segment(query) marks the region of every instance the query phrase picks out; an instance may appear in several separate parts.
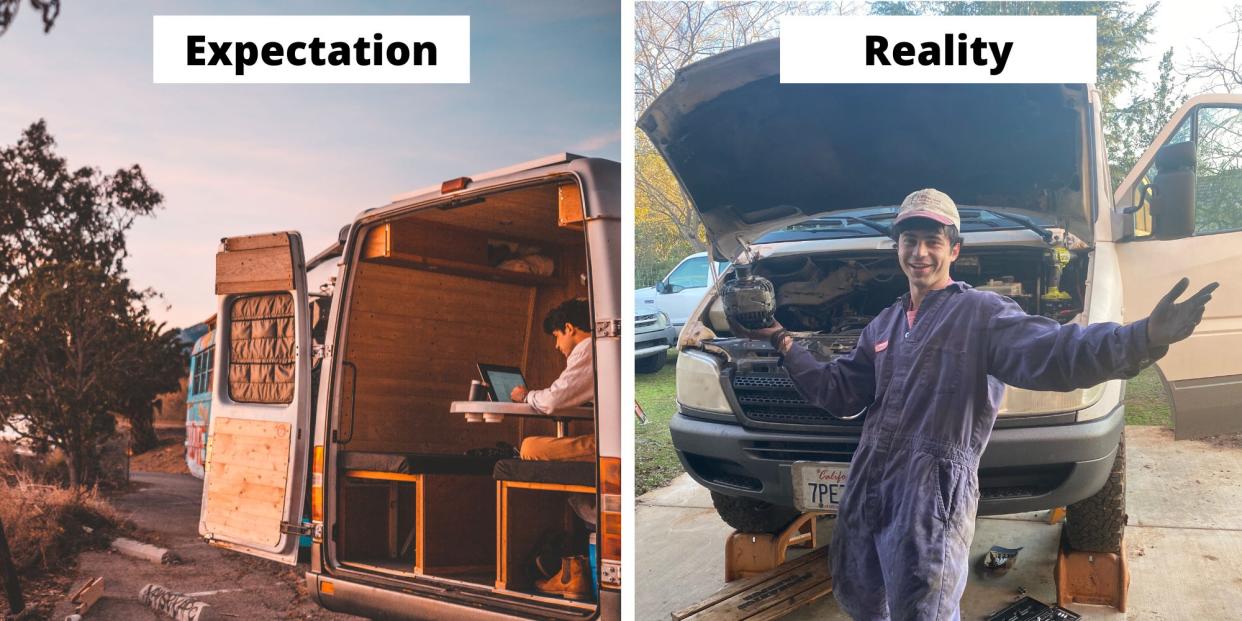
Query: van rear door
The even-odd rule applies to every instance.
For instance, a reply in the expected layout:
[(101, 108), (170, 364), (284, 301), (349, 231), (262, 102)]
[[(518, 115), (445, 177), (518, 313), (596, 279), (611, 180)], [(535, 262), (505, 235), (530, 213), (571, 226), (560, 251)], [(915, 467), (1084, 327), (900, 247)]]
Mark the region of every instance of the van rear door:
[(311, 393), (309, 311), (304, 254), (300, 235), (292, 231), (223, 239), (216, 257), (217, 322), (215, 369), (199, 531), (212, 544), (295, 565), (306, 491)]
[(1221, 283), (1194, 334), (1170, 347), (1168, 354), (1156, 363), (1172, 401), (1175, 436), (1179, 439), (1242, 431), (1242, 417), (1237, 416), (1237, 403), (1242, 402), (1242, 311), (1242, 261), (1238, 260), (1242, 239), (1242, 95), (1204, 95), (1189, 100), (1171, 119), (1116, 191), (1114, 198), (1119, 231), (1116, 252), (1123, 283), (1123, 316), (1126, 323), (1145, 317), (1180, 278), (1189, 277), (1191, 285), (1184, 299), (1212, 281)]

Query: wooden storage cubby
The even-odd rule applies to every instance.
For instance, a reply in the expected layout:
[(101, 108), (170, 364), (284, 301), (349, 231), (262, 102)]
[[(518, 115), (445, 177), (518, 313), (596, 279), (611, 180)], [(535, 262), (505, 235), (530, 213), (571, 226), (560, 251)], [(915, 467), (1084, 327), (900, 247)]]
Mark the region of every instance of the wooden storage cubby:
[(496, 481), (497, 507), (497, 548), (499, 557), (496, 574), (496, 589), (529, 593), (535, 593), (534, 583), (538, 576), (534, 575), (532, 567), (537, 548), (545, 533), (554, 532), (568, 533), (569, 541), (582, 543), (582, 549), (572, 552), (586, 555), (587, 533), (584, 526), (569, 507), (568, 500), (573, 494), (595, 494), (594, 488), (585, 486), (532, 483), (513, 481)]
[(406, 474), (372, 471), (346, 471), (343, 477), (339, 519), (341, 556), (344, 562), (369, 568), (406, 573), (451, 577), (487, 584), (493, 575), (496, 561), (494, 530), (495, 497), (492, 477), (478, 475)]
[(398, 481), (348, 476), (341, 478), (338, 524), (340, 557), (343, 562), (394, 572), (410, 573), (414, 570), (417, 541), (405, 544), (416, 530), (416, 499), (420, 485), (415, 478)]
[[(437, 271), (482, 279), (531, 285), (558, 284), (564, 280), (561, 276), (562, 249), (557, 243), (506, 236), (500, 237), (461, 227), (407, 218), (379, 225), (369, 231), (363, 245), (362, 258), (409, 268)], [(542, 248), (544, 254), (554, 260), (556, 267), (552, 275), (544, 276), (501, 269), (489, 265), (488, 242), (503, 243), (507, 242)]]

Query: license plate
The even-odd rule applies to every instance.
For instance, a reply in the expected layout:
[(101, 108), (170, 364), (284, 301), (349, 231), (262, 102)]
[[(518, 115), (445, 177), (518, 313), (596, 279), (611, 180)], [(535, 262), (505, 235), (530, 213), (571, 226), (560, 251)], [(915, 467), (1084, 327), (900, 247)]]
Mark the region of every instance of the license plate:
[(820, 462), (796, 462), (791, 465), (795, 507), (805, 512), (826, 512), (835, 513), (844, 494), (849, 468), (848, 464)]

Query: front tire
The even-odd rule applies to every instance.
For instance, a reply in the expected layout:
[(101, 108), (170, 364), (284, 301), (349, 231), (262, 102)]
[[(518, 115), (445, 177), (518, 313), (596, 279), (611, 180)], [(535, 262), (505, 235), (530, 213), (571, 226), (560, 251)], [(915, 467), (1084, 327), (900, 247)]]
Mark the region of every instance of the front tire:
[(800, 514), (796, 509), (748, 498), (729, 496), (712, 491), (711, 496), (717, 513), (725, 523), (740, 532), (753, 534), (776, 533), (782, 530)]
[(1123, 432), (1109, 477), (1105, 484), (1095, 495), (1067, 507), (1065, 530), (1071, 549), (1088, 552), (1115, 553), (1121, 551), (1121, 542), (1127, 520), (1125, 508), (1125, 441)]
[(645, 374), (656, 373), (664, 367), (668, 356), (667, 351), (661, 353), (638, 359), (635, 362), (635, 368), (636, 372)]

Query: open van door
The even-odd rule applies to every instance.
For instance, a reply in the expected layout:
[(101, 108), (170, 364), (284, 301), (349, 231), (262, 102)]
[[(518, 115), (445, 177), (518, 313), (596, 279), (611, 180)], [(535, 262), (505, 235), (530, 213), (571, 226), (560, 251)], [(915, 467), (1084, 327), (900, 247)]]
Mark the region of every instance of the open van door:
[(1191, 280), (1188, 296), (1214, 280), (1221, 283), (1193, 336), (1170, 347), (1169, 353), (1156, 363), (1172, 400), (1175, 435), (1179, 440), (1242, 430), (1242, 354), (1242, 266), (1238, 249), (1242, 247), (1242, 95), (1206, 95), (1191, 99), (1176, 112), (1114, 194), (1116, 251), (1123, 282), (1123, 317), (1127, 323), (1148, 315), (1160, 299), (1183, 275)]
[(305, 263), (300, 234), (284, 232), (223, 239), (216, 257), (216, 288), (218, 310), (215, 369), (199, 532), (213, 544), (292, 565), (296, 560), (308, 470), (307, 458), (311, 412), (310, 335)]

